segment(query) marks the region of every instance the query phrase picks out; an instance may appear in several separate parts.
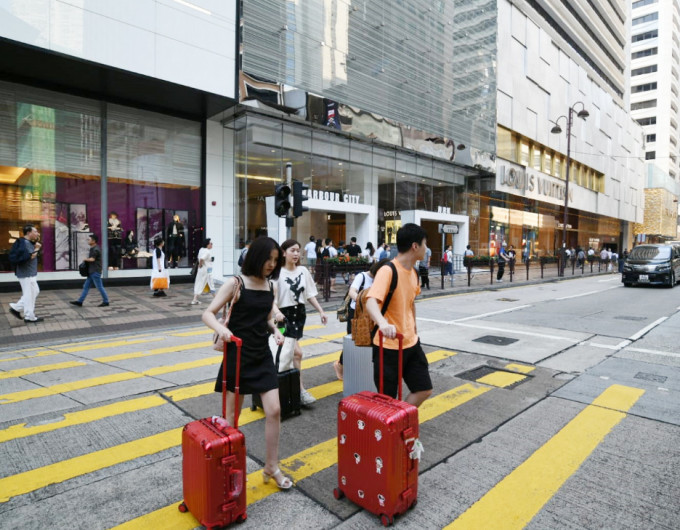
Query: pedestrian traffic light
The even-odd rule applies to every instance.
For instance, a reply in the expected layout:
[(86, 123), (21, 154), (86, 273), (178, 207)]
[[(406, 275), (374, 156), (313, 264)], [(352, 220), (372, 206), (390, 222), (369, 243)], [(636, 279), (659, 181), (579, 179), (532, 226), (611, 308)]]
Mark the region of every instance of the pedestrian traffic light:
[(289, 213), (291, 207), (290, 198), (291, 191), (290, 187), (286, 184), (277, 184), (275, 188), (275, 214), (280, 217), (287, 217)]
[(304, 212), (308, 211), (309, 207), (303, 206), (303, 202), (308, 200), (308, 197), (302, 193), (310, 188), (301, 182), (297, 181), (293, 181), (293, 214), (295, 218), (302, 216)]

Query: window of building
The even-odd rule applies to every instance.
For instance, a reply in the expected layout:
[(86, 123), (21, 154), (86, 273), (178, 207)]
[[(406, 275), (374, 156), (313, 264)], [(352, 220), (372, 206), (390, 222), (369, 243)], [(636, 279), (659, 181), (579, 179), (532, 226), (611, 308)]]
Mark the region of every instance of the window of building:
[(634, 93), (638, 93), (646, 91), (655, 90), (657, 89), (657, 82), (651, 82), (653, 83), (648, 83), (640, 85), (632, 86), (631, 88), (631, 92)]
[(639, 68), (631, 70), (631, 76), (643, 75), (646, 74), (650, 73), (657, 72), (657, 65), (650, 65), (648, 66)]
[(632, 7), (634, 9), (657, 3), (658, 0), (638, 0), (633, 2)]
[(653, 108), (657, 106), (657, 101), (658, 100), (654, 99), (653, 100), (649, 100), (633, 103), (631, 105), (631, 111), (645, 109), (649, 108)]
[(647, 135), (646, 136), (646, 142), (650, 143), (655, 142), (656, 142), (656, 134), (649, 134)]
[(531, 168), (541, 171), (542, 151), (540, 145), (533, 145), (531, 150), (532, 154), (531, 161), (532, 159)]
[(511, 131), (502, 127), (497, 127), (497, 152), (499, 157), (502, 158), (513, 161), (517, 161), (517, 156), (516, 147), (513, 139), (513, 135)]
[(658, 30), (655, 29), (650, 31), (638, 34), (632, 36), (632, 42), (637, 42), (654, 38), (658, 38)]
[(632, 53), (631, 58), (632, 59), (636, 59), (659, 54), (658, 53), (658, 48), (656, 47), (652, 47), (654, 48), (650, 48), (636, 52)]
[(646, 160), (651, 160), (655, 159), (655, 151), (649, 151), (651, 152), (646, 152), (645, 157)]
[(519, 141), (519, 158), (518, 162), (522, 165), (527, 166), (529, 165), (529, 143), (527, 139), (523, 138)]
[(633, 18), (632, 20), (632, 24), (633, 26), (652, 21), (658, 20), (658, 12), (654, 12), (640, 17)]
[(655, 116), (653, 117), (642, 118), (635, 120), (642, 126), (652, 125), (656, 124), (656, 118)]

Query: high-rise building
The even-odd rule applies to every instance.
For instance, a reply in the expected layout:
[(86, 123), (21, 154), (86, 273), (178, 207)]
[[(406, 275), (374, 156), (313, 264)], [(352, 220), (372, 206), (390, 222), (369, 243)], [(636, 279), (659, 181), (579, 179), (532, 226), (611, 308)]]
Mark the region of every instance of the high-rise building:
[(631, 13), (630, 80), (630, 113), (642, 127), (644, 132), (646, 169), (645, 212), (644, 223), (636, 225), (635, 231), (639, 241), (656, 242), (677, 238), (677, 199), (679, 194), (680, 168), (678, 141), (680, 137), (680, 3), (676, 0), (633, 0), (630, 4)]
[[(422, 224), (437, 261), (442, 245), (452, 244), (459, 255), (469, 242), (476, 254), (494, 254), (504, 241), (532, 256), (554, 255), (567, 228), (569, 246), (627, 246), (630, 222), (642, 222), (641, 128), (627, 114), (625, 10), (616, 0), (549, 2), (526, 0), (306, 0), (302, 2), (275, 0), (146, 0), (88, 3), (86, 7), (58, 0), (11, 2), (0, 9), (0, 203), (8, 205), (0, 210), (0, 270), (10, 271), (5, 251), (24, 223), (38, 224), (44, 241), (40, 270), (49, 279), (75, 279), (88, 231), (100, 233), (112, 277), (143, 276), (155, 236), (165, 236), (178, 253), (173, 260), (184, 275), (204, 236), (213, 238), (216, 277), (234, 274), (242, 243), (264, 233), (280, 240), (287, 235), (286, 220), (274, 215), (274, 185), (291, 178), (309, 185), (308, 212), (296, 219), (290, 234), (300, 241), (329, 237), (337, 242), (355, 236), (361, 244), (395, 243), (398, 228), (408, 221)], [(567, 136), (549, 134), (554, 121), (576, 103), (590, 112), (587, 123), (577, 118), (572, 131), (569, 190), (566, 194)], [(106, 226), (114, 216), (137, 242), (135, 255)], [(458, 235), (440, 235), (438, 224), (457, 225)], [(563, 223), (565, 195), (568, 199), (568, 221)], [(13, 282), (12, 274), (0, 274), (0, 282)]]
[[(550, 254), (563, 243), (566, 158), (570, 154), (568, 213), (566, 225), (566, 245), (570, 247), (623, 249), (632, 247), (632, 224), (641, 221), (643, 213), (643, 177), (641, 128), (630, 118), (627, 107), (626, 58), (628, 44), (625, 3), (605, 0), (578, 0), (567, 2), (547, 2), (498, 0), (498, 131), (497, 190), (507, 193), (506, 203), (517, 205), (506, 213), (497, 202), (495, 219), (502, 218), (503, 222), (492, 223), (492, 238), (506, 240), (506, 219), (516, 217), (528, 198), (539, 200), (538, 209), (525, 209), (523, 226), (509, 227), (509, 239), (517, 248), (519, 242), (528, 248), (528, 254)], [(573, 119), (569, 154), (566, 132), (571, 107)], [(561, 126), (561, 134), (551, 134), (555, 121)], [(584, 109), (589, 115), (585, 121), (576, 116)]]

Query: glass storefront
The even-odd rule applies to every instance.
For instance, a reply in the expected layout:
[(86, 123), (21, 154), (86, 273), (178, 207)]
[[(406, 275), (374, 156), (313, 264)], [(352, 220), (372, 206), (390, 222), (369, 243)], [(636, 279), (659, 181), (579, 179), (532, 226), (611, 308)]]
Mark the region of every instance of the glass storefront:
[[(456, 207), (463, 214), (466, 207), (466, 181), (478, 178), (478, 171), (375, 143), (357, 140), (342, 134), (257, 115), (245, 114), (226, 126), (234, 129), (234, 166), (237, 194), (236, 203), (236, 239), (242, 248), (245, 241), (267, 232), (266, 197), (273, 195), (275, 184), (286, 179), (286, 164), (292, 164), (292, 178), (304, 182), (312, 195), (355, 204), (377, 205), (377, 224), (369, 239), (376, 246), (383, 242), (396, 244), (396, 232), (401, 224), (401, 210), (441, 211), (446, 208), (452, 213)], [(320, 238), (330, 237), (336, 244), (353, 236), (351, 213), (321, 211), (313, 209), (295, 221), (292, 236), (302, 242), (308, 241), (310, 235)], [(429, 240), (439, 241), (436, 223), (426, 223)], [(363, 248), (369, 241), (359, 241)]]
[[(108, 269), (146, 268), (154, 236), (163, 235), (168, 241), (168, 230), (176, 249), (176, 260), (179, 266), (188, 266), (191, 253), (197, 251), (194, 235), (200, 224), (201, 131), (199, 123), (16, 84), (0, 82), (0, 205), (0, 272), (12, 271), (8, 259), (9, 248), (27, 223), (38, 227), (43, 245), (39, 265), (40, 272), (74, 271), (88, 252), (87, 237), (89, 233), (99, 234), (101, 242), (107, 242)], [(173, 216), (179, 216), (179, 224), (173, 224)]]

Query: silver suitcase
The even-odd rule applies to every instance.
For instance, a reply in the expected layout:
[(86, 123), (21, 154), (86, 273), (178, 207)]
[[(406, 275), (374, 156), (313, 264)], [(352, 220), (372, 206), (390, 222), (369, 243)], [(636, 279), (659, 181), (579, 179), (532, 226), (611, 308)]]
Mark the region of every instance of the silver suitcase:
[(343, 396), (345, 397), (363, 391), (369, 391), (376, 392), (373, 376), (372, 347), (357, 347), (352, 340), (350, 335), (343, 337)]

